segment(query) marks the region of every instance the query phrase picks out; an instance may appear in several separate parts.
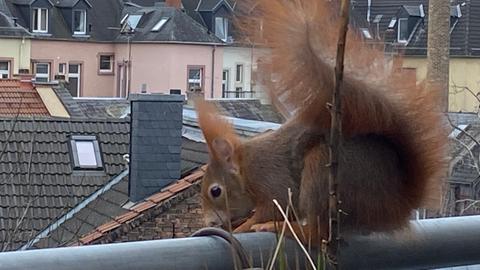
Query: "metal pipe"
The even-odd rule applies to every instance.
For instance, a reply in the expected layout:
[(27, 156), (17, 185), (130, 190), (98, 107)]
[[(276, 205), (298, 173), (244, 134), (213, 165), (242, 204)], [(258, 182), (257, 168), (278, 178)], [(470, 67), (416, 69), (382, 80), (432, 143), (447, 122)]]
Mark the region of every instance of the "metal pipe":
[(412, 222), (410, 231), (393, 236), (378, 235), (374, 236), (346, 236), (346, 244), (340, 248), (340, 261), (343, 269), (426, 269), (480, 264), (480, 216), (468, 216), (436, 219), (428, 219)]
[[(94, 270), (161, 269), (233, 269), (232, 253), (226, 241), (216, 237), (189, 238), (147, 241), (50, 249), (9, 252), (0, 253), (0, 270), (33, 269), (37, 270), (50, 269), (90, 269)], [(480, 216), (471, 216), (414, 221), (411, 230), (407, 233), (393, 236), (381, 235), (370, 236), (346, 235), (339, 250), (340, 269), (426, 269), (480, 264)], [(265, 267), (275, 246), (276, 236), (270, 233), (250, 233), (235, 235), (253, 261), (255, 267)], [(287, 261), (292, 269), (305, 269), (304, 258), (294, 241), (288, 240), (286, 246)]]

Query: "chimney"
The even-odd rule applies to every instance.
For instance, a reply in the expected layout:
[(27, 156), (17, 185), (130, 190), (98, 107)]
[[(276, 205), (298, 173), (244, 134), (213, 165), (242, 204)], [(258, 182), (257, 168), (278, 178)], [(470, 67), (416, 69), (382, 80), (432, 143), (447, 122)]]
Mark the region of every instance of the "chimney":
[(182, 114), (183, 108), (184, 96), (178, 95), (150, 94), (130, 94), (131, 111), (130, 122), (131, 131), (130, 142), (130, 152), (129, 197), (131, 202), (137, 202), (158, 191), (172, 182), (180, 178), (181, 168), (181, 156)]
[(170, 7), (173, 7), (177, 9), (181, 9), (182, 4), (181, 1), (182, 0), (165, 0), (166, 5)]

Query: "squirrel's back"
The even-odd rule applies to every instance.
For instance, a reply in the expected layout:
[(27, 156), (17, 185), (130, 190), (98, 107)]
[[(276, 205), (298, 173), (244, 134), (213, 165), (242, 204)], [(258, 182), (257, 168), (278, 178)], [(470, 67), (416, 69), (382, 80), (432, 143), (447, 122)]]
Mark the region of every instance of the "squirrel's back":
[[(427, 89), (416, 83), (416, 75), (401, 68), (402, 63), (400, 57), (387, 59), (382, 49), (367, 45), (354, 29), (350, 28), (346, 43), (344, 81), (342, 87), (342, 135), (346, 141), (363, 136), (372, 136), (388, 143), (397, 155), (402, 171), (401, 179), (403, 187), (400, 195), (410, 209), (421, 207), (426, 202), (438, 204), (444, 175), (447, 141), (446, 131), (440, 106), (440, 89)], [(334, 85), (334, 68), (339, 29), (339, 22), (337, 1), (299, 0), (254, 0), (254, 14), (248, 22), (258, 23), (261, 19), (262, 35), (257, 34), (250, 25), (246, 24), (250, 39), (260, 38), (272, 49), (270, 71), (277, 75), (278, 80), (270, 85), (272, 95), (278, 108), (294, 108), (296, 112), (293, 118), (307, 126), (328, 134), (331, 122), (330, 113), (326, 104), (330, 102)]]

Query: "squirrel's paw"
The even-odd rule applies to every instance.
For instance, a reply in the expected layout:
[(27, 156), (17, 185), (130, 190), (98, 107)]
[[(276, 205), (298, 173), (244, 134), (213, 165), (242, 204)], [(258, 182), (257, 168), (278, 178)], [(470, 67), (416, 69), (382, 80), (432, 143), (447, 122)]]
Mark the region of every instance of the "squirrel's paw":
[(276, 232), (279, 227), (281, 228), (282, 224), (282, 222), (277, 222), (277, 224), (274, 223), (276, 222), (271, 221), (270, 222), (255, 224), (250, 227), (251, 231), (260, 232)]

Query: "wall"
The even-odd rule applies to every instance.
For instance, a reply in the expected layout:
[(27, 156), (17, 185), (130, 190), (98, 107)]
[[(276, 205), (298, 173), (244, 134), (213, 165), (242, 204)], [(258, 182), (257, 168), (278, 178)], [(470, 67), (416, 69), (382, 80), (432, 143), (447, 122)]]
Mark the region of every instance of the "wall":
[(13, 74), (18, 74), (18, 69), (30, 69), (31, 44), (31, 39), (25, 39), (19, 38), (21, 39), (7, 38), (0, 38), (0, 58), (4, 58), (6, 59), (13, 58)]
[[(212, 56), (213, 46), (203, 45), (167, 44), (132, 44), (131, 49), (132, 72), (131, 85), (131, 92), (140, 92), (143, 84), (147, 84), (147, 92), (159, 92), (168, 93), (170, 89), (181, 89), (184, 94), (187, 87), (187, 66), (191, 65), (200, 66), (204, 66), (204, 88), (206, 97), (210, 97), (212, 89)], [(214, 97), (221, 97), (221, 81), (223, 58), (223, 47), (217, 46), (215, 50), (214, 83)], [(116, 59), (118, 63), (128, 59), (128, 46), (125, 44), (117, 45), (116, 51)]]
[(115, 86), (115, 75), (98, 75), (99, 61), (99, 53), (114, 53), (114, 44), (86, 42), (42, 40), (32, 40), (32, 44), (31, 55), (32, 61), (40, 60), (47, 61), (51, 61), (52, 65), (51, 80), (58, 71), (58, 63), (82, 63), (81, 78), (81, 96), (92, 97), (112, 97), (116, 95)]
[[(480, 58), (450, 58), (450, 76), (449, 111), (454, 112), (478, 112), (479, 102), (471, 93), (461, 88), (467, 87), (476, 94), (480, 92)], [(417, 70), (417, 80), (422, 80), (426, 77), (427, 67), (427, 63), (426, 58), (406, 58), (404, 62), (404, 66), (418, 69)]]
[[(264, 87), (261, 83), (261, 80), (252, 80), (252, 73), (257, 72), (257, 62), (259, 58), (268, 56), (268, 50), (248, 47), (242, 47), (230, 46), (224, 48), (223, 63), (223, 69), (228, 70), (230, 75), (228, 86), (228, 91), (235, 91), (236, 87), (243, 87), (243, 91), (254, 91), (255, 93), (251, 98), (259, 98), (263, 103), (267, 102), (267, 98), (265, 92)], [(237, 64), (244, 64), (244, 77), (242, 83), (235, 83), (236, 67)], [(248, 94), (247, 97), (251, 97)]]

